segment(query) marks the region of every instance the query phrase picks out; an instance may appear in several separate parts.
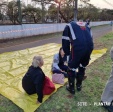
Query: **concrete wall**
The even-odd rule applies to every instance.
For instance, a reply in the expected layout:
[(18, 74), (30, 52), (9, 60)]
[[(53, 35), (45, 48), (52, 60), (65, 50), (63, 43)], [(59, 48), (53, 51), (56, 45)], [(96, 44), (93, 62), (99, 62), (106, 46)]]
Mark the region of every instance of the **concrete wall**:
[(93, 26), (97, 26), (101, 25), (110, 24), (111, 21), (103, 21), (99, 22), (91, 22), (90, 25)]
[[(64, 27), (65, 27), (66, 23), (61, 23), (63, 24), (31, 24), (15, 25), (0, 26), (0, 39), (16, 38), (22, 37), (31, 36), (42, 34), (46, 34), (51, 33), (63, 31)], [(91, 26), (95, 26), (107, 24), (110, 24), (110, 21), (102, 21), (100, 22), (91, 22)]]

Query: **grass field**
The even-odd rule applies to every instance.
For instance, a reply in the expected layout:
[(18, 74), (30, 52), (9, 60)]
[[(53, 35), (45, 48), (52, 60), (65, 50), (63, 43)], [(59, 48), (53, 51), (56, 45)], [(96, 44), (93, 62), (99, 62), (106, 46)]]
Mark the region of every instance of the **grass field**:
[[(95, 61), (94, 63), (87, 67), (86, 74), (88, 77), (83, 83), (83, 88), (81, 92), (76, 92), (74, 96), (72, 96), (65, 90), (65, 86), (61, 88), (54, 94), (43, 104), (34, 112), (107, 112), (103, 107), (99, 106), (95, 106), (94, 103), (99, 103), (101, 99), (101, 95), (108, 79), (110, 74), (112, 64), (109, 53), (110, 49), (113, 45), (113, 33), (109, 33), (111, 34), (106, 34), (105, 36), (98, 38), (97, 37), (94, 41), (95, 45), (95, 49), (107, 48), (108, 50), (106, 54), (102, 57)], [(0, 96), (0, 112), (23, 112), (23, 110), (21, 109), (9, 100), (1, 95)], [(86, 102), (87, 106), (79, 106), (80, 101), (81, 102)]]

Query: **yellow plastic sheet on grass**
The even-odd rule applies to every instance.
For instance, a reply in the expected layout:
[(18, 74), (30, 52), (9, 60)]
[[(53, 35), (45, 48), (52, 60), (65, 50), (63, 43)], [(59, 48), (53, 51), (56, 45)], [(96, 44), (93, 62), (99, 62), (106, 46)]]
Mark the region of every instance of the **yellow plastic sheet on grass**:
[[(42, 68), (47, 76), (51, 78), (51, 74), (50, 69), (51, 71), (51, 66), (53, 58), (53, 55), (58, 52), (61, 45), (53, 43), (52, 43), (33, 48), (17, 51), (0, 54), (0, 92), (1, 94), (9, 99), (21, 108), (26, 112), (33, 112), (41, 105), (37, 105), (36, 103), (37, 95), (35, 94), (30, 96), (26, 94), (24, 90), (22, 88), (22, 83), (21, 85), (22, 78), (28, 69), (29, 66), (31, 65), (32, 59), (35, 55), (42, 55), (44, 59), (45, 64), (44, 64), (43, 68)], [(91, 56), (91, 60), (90, 63), (92, 63), (93, 62), (104, 54), (106, 53), (107, 49), (104, 49), (100, 50), (94, 50)], [(43, 102), (48, 99), (50, 95), (45, 95), (47, 96), (44, 96)], [(56, 89), (55, 93), (60, 86), (61, 88), (61, 85), (55, 84)], [(68, 79), (65, 79), (65, 83), (67, 80)]]

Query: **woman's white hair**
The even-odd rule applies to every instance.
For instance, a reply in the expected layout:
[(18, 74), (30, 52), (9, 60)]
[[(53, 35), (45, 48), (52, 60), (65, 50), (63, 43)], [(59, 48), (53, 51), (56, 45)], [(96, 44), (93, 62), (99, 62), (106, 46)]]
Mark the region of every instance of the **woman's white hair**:
[(34, 56), (32, 63), (32, 66), (35, 67), (40, 67), (40, 65), (41, 65), (43, 60), (42, 56)]

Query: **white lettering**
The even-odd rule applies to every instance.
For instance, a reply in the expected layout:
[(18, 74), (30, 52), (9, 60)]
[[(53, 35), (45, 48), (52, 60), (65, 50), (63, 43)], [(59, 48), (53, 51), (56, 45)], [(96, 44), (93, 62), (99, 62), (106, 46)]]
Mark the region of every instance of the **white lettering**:
[(87, 106), (87, 102), (78, 102), (77, 105), (80, 106)]

